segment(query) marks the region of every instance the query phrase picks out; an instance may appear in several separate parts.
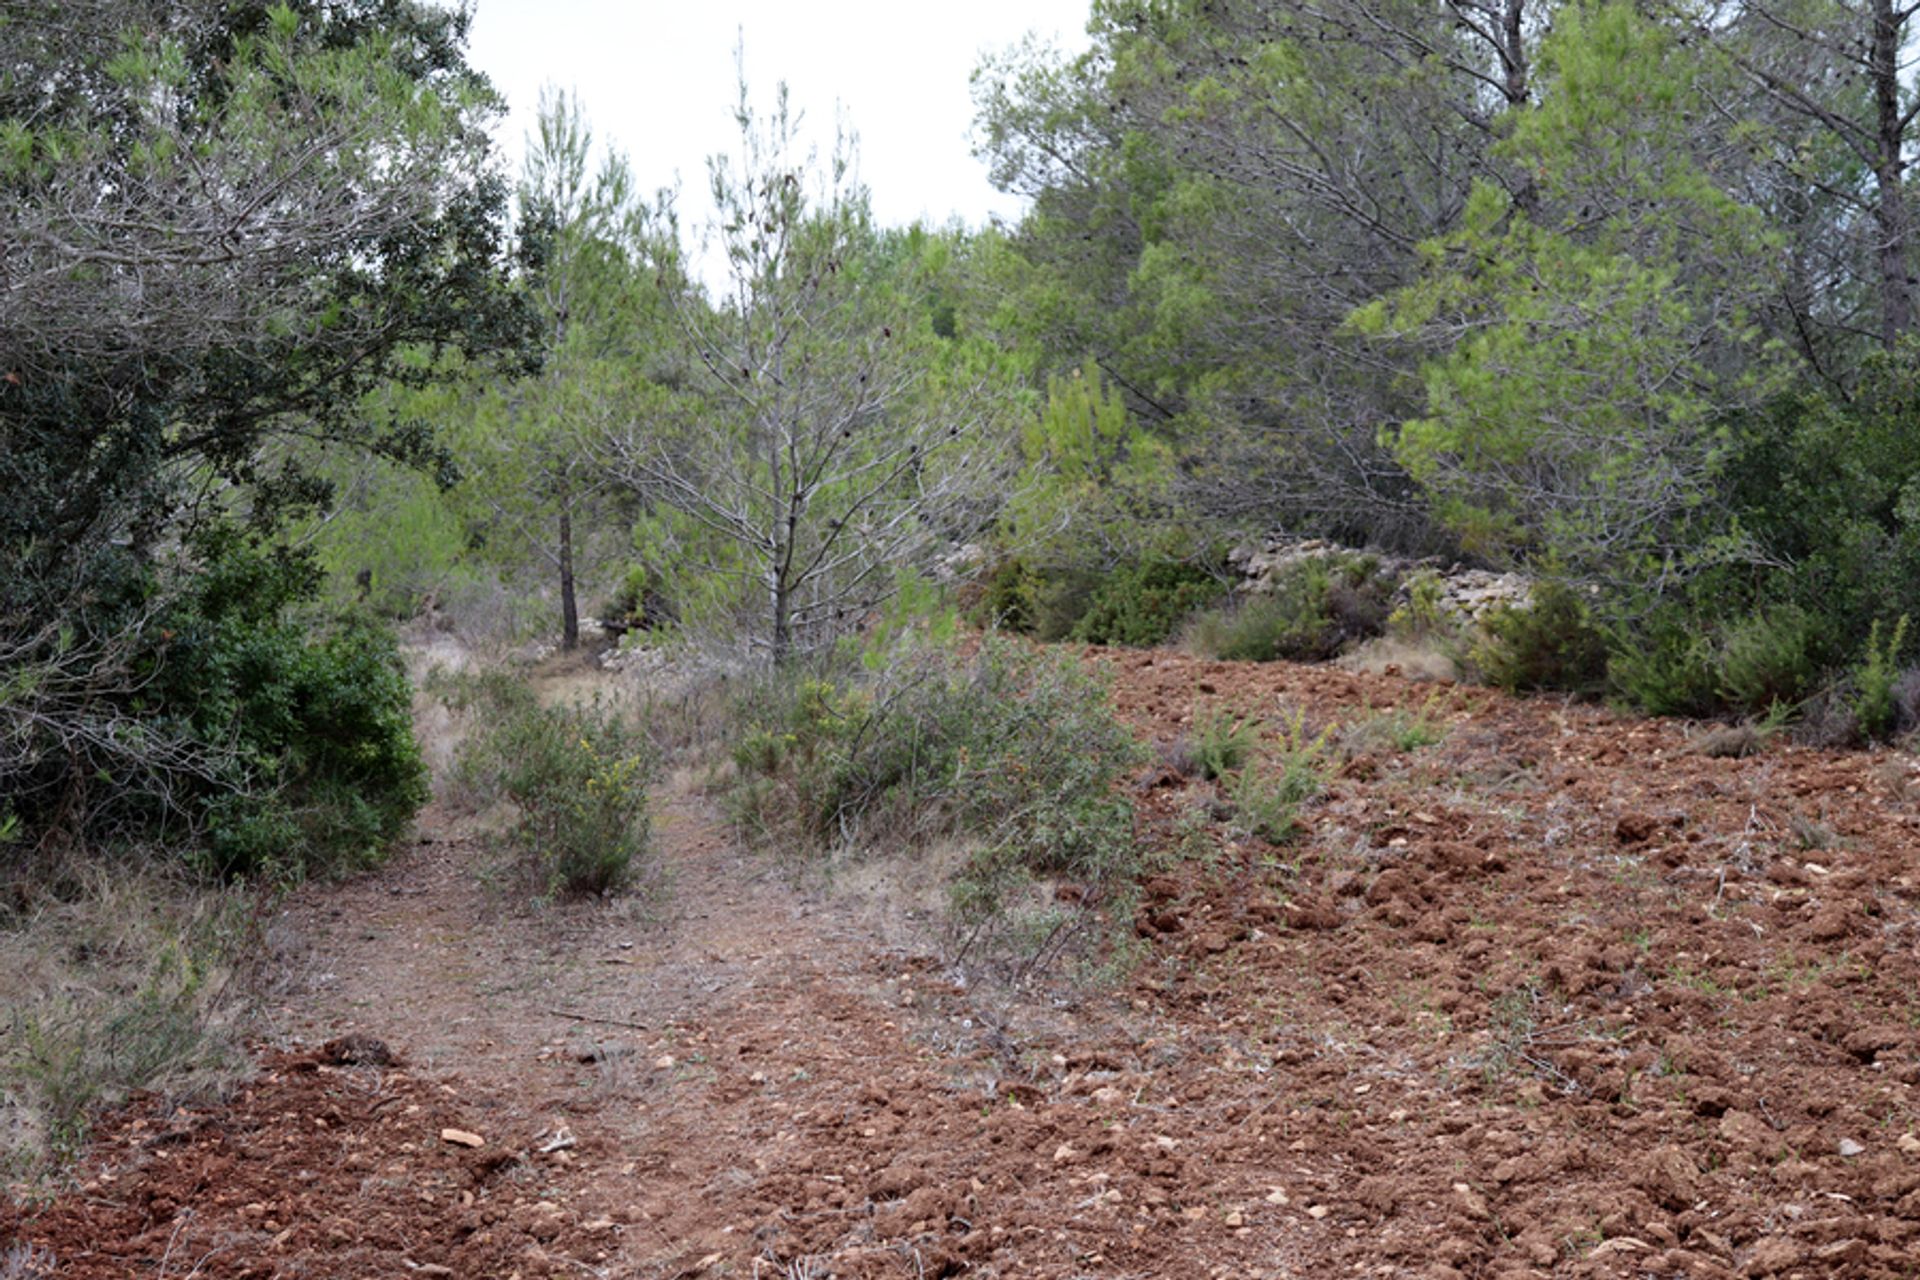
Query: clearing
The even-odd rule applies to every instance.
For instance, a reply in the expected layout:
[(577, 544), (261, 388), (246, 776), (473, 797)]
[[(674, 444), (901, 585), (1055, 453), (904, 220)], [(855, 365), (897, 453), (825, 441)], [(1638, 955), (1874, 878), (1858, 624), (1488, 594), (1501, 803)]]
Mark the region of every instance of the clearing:
[(1144, 956), (1124, 987), (1015, 996), (948, 971), (899, 907), (795, 884), (789, 871), (740, 850), (686, 778), (663, 789), (656, 843), (669, 883), (658, 902), (520, 912), (481, 884), (479, 838), (443, 811), (428, 811), (419, 841), (374, 875), (298, 894), (277, 930), (297, 981), (259, 1075), (222, 1106), (172, 1110), (151, 1099), (101, 1121), (72, 1195), (0, 1210), (0, 1234), (52, 1250), (60, 1277), (731, 1277), (1909, 1276), (1920, 1253), (1920, 1004), (1920, 769), (1899, 753), (1834, 753), (1776, 744), (1747, 759), (1710, 758), (1683, 724), (1325, 668), (1209, 663), (1166, 652), (1107, 652), (1121, 714), (1148, 739), (1173, 740), (1204, 707), (1350, 726), (1346, 761), (1291, 848), (1232, 843), (1204, 821), (1214, 788), (1159, 768), (1140, 779), (1139, 813), (1186, 855), (1149, 881), (1137, 920)]

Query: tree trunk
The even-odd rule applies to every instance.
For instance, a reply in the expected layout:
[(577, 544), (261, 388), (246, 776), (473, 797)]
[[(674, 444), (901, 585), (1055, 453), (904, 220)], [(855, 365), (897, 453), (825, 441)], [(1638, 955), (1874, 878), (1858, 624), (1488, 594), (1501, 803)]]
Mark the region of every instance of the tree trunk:
[(1877, 110), (1876, 201), (1875, 210), (1880, 278), (1882, 339), (1889, 347), (1913, 326), (1912, 283), (1909, 278), (1909, 233), (1904, 188), (1904, 125), (1901, 96), (1899, 57), (1905, 19), (1895, 13), (1893, 0), (1872, 0), (1871, 74)]
[(776, 667), (784, 664), (792, 653), (791, 612), (790, 585), (781, 574), (775, 573), (770, 588), (771, 620), (771, 659)]
[(570, 508), (563, 506), (559, 516), (558, 545), (563, 633), (562, 649), (573, 652), (579, 645), (579, 624), (573, 558), (573, 545)]

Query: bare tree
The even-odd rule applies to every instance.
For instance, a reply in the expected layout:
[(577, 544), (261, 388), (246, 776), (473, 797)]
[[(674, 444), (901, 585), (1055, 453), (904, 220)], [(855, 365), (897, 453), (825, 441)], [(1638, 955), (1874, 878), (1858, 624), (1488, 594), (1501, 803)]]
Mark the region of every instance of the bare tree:
[(682, 513), (726, 549), (705, 567), (738, 580), (754, 596), (754, 641), (777, 662), (843, 635), (896, 590), (902, 575), (921, 569), (989, 524), (1005, 499), (1017, 462), (1004, 402), (973, 352), (935, 335), (912, 301), (914, 262), (887, 247), (871, 225), (866, 193), (852, 177), (851, 145), (843, 133), (824, 169), (803, 153), (783, 87), (764, 127), (749, 106), (743, 82), (736, 115), (743, 143), (739, 158), (710, 165), (717, 219), (711, 235), (724, 261), (724, 280), (712, 304), (690, 286), (677, 295), (678, 328), (699, 376), (673, 409), (615, 431), (609, 439), (614, 473), (643, 499)]

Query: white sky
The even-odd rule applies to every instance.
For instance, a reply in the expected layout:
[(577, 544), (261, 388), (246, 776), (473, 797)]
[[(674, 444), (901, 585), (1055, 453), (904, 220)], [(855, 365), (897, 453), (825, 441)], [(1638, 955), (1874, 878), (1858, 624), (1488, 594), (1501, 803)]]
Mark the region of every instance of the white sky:
[(734, 48), (744, 32), (746, 73), (753, 103), (764, 112), (784, 79), (794, 108), (804, 112), (803, 133), (823, 154), (831, 148), (837, 101), (859, 139), (859, 175), (872, 192), (875, 215), (894, 226), (923, 218), (940, 225), (955, 215), (971, 225), (1019, 214), (1022, 202), (994, 190), (969, 144), (973, 112), (968, 79), (983, 53), (1016, 44), (1029, 30), (1064, 49), (1083, 50), (1088, 0), (954, 0), (938, 4), (886, 0), (476, 0), (469, 59), (506, 95), (511, 109), (498, 140), (515, 174), (542, 86), (549, 84), (577, 93), (597, 141), (627, 153), (641, 193), (678, 182), (684, 224), (696, 228), (708, 212), (706, 156), (736, 148)]

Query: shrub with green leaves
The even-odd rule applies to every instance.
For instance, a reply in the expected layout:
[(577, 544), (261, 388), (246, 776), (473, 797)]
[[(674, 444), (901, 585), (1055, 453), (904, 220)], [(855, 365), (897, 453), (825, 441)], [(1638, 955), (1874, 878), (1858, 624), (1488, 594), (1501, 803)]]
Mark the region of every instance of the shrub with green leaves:
[(1804, 609), (1788, 604), (1752, 612), (1727, 622), (1720, 637), (1719, 678), (1722, 698), (1731, 709), (1760, 714), (1777, 704), (1791, 705), (1806, 697), (1818, 675), (1815, 648), (1818, 641), (1816, 620)]
[(1304, 559), (1276, 578), (1266, 591), (1249, 595), (1198, 616), (1187, 634), (1190, 645), (1200, 654), (1222, 660), (1267, 661), (1322, 661), (1333, 657), (1358, 641), (1382, 634), (1389, 616), (1392, 584), (1379, 573), (1378, 562), (1368, 555)]
[(1142, 864), (1129, 801), (1116, 789), (1123, 774), (1143, 760), (1142, 748), (1114, 715), (1104, 688), (1073, 660), (990, 639), (970, 656), (933, 648), (892, 660), (881, 671), (824, 667), (772, 673), (744, 696), (736, 712), (735, 778), (726, 799), (732, 819), (758, 844), (817, 851), (920, 845), (941, 836), (963, 837), (973, 852), (953, 886), (954, 923), (967, 937), (1006, 939), (1022, 909), (1037, 877), (1056, 877), (1078, 885), (1077, 905), (1098, 915), (1122, 897)]
[(1287, 844), (1299, 834), (1299, 810), (1322, 791), (1332, 762), (1331, 728), (1312, 735), (1307, 730), (1303, 713), (1296, 711), (1285, 723), (1270, 753), (1272, 769), (1266, 771), (1250, 765), (1240, 771), (1228, 789), (1236, 827), (1273, 845)]
[(1600, 687), (1606, 674), (1607, 650), (1604, 635), (1593, 623), (1587, 603), (1571, 585), (1550, 578), (1535, 584), (1527, 607), (1496, 607), (1482, 623), (1482, 634), (1471, 650), (1470, 659), (1490, 683), (1510, 691), (1558, 689), (1592, 693)]
[(1187, 746), (1189, 756), (1203, 779), (1210, 780), (1219, 779), (1242, 767), (1258, 745), (1258, 724), (1216, 707), (1202, 712), (1196, 719)]
[(1149, 646), (1164, 643), (1187, 618), (1223, 595), (1228, 587), (1219, 577), (1196, 565), (1169, 560), (1148, 560), (1120, 566), (1106, 575), (1092, 593), (1085, 612), (1073, 626), (1070, 638), (1088, 643), (1130, 646)]
[(543, 706), (524, 683), (496, 672), (456, 685), (452, 703), (475, 713), (482, 723), (462, 748), (458, 763), (460, 779), (477, 799), (510, 801), (517, 815), (505, 837), (513, 865), (537, 897), (607, 895), (628, 886), (643, 863), (650, 846), (648, 787), (654, 775), (653, 750), (643, 734), (628, 726), (616, 707), (598, 699), (586, 704)]
[(199, 864), (218, 875), (294, 879), (370, 866), (404, 833), (427, 796), (426, 771), (411, 727), (411, 690), (390, 629), (363, 617), (316, 619), (294, 608), (312, 600), (319, 579), (310, 559), (218, 531), (203, 538), (204, 570), (193, 589), (167, 615), (165, 648), (145, 659), (153, 679), (141, 696), (165, 737), (197, 745), (206, 768), (186, 782), (150, 774), (128, 778), (105, 830), (171, 834), (167, 811), (186, 808), (201, 838), (186, 844)]
[(1899, 657), (1905, 645), (1909, 624), (1908, 615), (1902, 615), (1893, 627), (1884, 631), (1878, 621), (1872, 625), (1863, 655), (1851, 669), (1852, 709), (1861, 732), (1871, 739), (1885, 738), (1896, 729), (1901, 708), (1897, 695), (1902, 673)]

